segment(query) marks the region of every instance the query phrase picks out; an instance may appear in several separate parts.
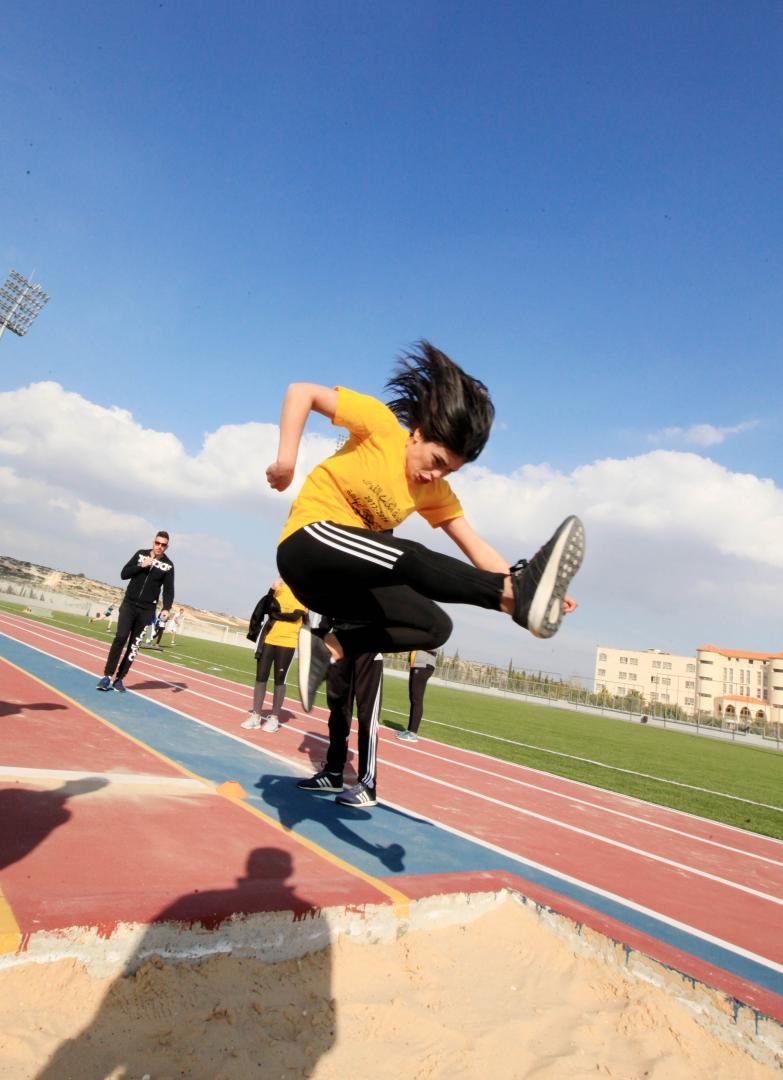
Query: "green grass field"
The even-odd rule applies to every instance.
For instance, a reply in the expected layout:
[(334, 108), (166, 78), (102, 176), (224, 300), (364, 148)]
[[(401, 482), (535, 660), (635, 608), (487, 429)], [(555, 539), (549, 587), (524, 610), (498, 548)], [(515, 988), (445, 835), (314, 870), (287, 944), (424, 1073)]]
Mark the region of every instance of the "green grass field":
[[(774, 837), (783, 840), (783, 753), (771, 748), (742, 745), (564, 709), (546, 707), (429, 684), (425, 704), (425, 717), (420, 734), (437, 741), (461, 747)], [(164, 658), (251, 686), (256, 672), (252, 650), (181, 636), (173, 648), (164, 635)], [(407, 725), (407, 681), (389, 676), (385, 681), (383, 723), (394, 729)], [(51, 618), (39, 618), (42, 623), (68, 628), (108, 643), (110, 636), (100, 623), (88, 624), (85, 617), (55, 613)], [(289, 675), (289, 691), (295, 695), (296, 671), (294, 665)], [(21, 607), (0, 604), (0, 608), (20, 613)]]

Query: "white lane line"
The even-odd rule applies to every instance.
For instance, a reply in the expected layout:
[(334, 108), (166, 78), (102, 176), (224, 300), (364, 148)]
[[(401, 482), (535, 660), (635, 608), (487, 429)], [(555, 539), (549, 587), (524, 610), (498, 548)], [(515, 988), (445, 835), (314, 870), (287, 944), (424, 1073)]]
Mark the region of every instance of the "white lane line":
[[(779, 897), (730, 880), (678, 861), (634, 846), (537, 812), (511, 804), (468, 788), (463, 788), (443, 780), (428, 776), (428, 781), (461, 793), (493, 804), (517, 814), (531, 818), (607, 845), (662, 864), (668, 867), (694, 875), (770, 902), (783, 907), (783, 897)], [(396, 767), (413, 775), (420, 776), (415, 771), (401, 766)]]
[(4, 765), (0, 769), (0, 779), (16, 779), (34, 782), (54, 781), (58, 782), (83, 781), (102, 781), (100, 786), (115, 785), (147, 786), (151, 785), (171, 787), (179, 791), (190, 790), (203, 793), (212, 789), (212, 785), (207, 785), (203, 782), (192, 778), (143, 773), (108, 772), (77, 770), (42, 769)]
[[(456, 763), (449, 758), (436, 753), (415, 747), (415, 751), (433, 759), (464, 768), (501, 781), (530, 789), (535, 792), (566, 800), (574, 804), (584, 806), (592, 810), (625, 819), (639, 826), (654, 828), (697, 843), (711, 846), (730, 853), (748, 857), (783, 868), (783, 860), (776, 859), (691, 833), (671, 826), (620, 810), (605, 806), (566, 792), (555, 791), (521, 779), (507, 776), (467, 762)], [(394, 765), (390, 762), (383, 762), (387, 765)]]
[[(695, 936), (700, 939), (722, 947), (733, 954), (747, 958), (767, 969), (783, 973), (783, 965), (744, 948), (619, 895), (498, 846), (415, 811), (403, 805), (384, 800), (384, 804), (405, 814), (428, 822), (435, 827), (446, 831), (510, 859), (515, 862), (532, 867), (559, 880), (578, 886), (589, 892), (616, 902), (621, 906), (638, 912)], [(293, 764), (290, 759), (193, 717), (164, 703), (155, 702), (173, 713), (245, 745), (259, 753), (280, 761), (289, 767)], [(322, 737), (296, 729), (292, 729), (325, 742), (329, 741)], [(407, 769), (403, 766), (394, 766), (404, 771), (420, 777), (414, 770)], [(78, 670), (85, 670), (72, 662), (61, 661)], [(51, 655), (33, 646), (29, 646), (45, 655)], [(743, 891), (753, 893), (755, 891), (739, 887)], [(776, 898), (770, 898), (776, 903), (782, 903)], [(647, 853), (639, 852), (644, 858)], [(447, 783), (441, 782), (445, 786), (451, 788)]]
[[(555, 792), (545, 788), (538, 788), (533, 784), (486, 770), (466, 762), (455, 763), (445, 757), (417, 748), (412, 748), (417, 753), (422, 753), (450, 764), (455, 764), (459, 767), (479, 772), (529, 788), (534, 791), (543, 790), (549, 794), (569, 800), (575, 803), (580, 803), (600, 812), (604, 812), (626, 818), (639, 824), (652, 826), (692, 840), (696, 843), (700, 843), (738, 854), (777, 866), (782, 864), (769, 857), (738, 849), (726, 844), (689, 834), (665, 825), (650, 821), (642, 817), (637, 818), (622, 811), (612, 809), (565, 793)], [(242, 713), (243, 709), (230, 703), (222, 701), (200, 691), (192, 690), (188, 688), (185, 692), (226, 709)], [(394, 767), (436, 783), (442, 782), (426, 774), (421, 774), (390, 761), (384, 759), (384, 765)], [(543, 820), (558, 824), (560, 827), (578, 829), (578, 826), (571, 826), (566, 823), (547, 816), (539, 815)], [(583, 834), (602, 839), (609, 844), (622, 842), (614, 841), (608, 837), (603, 837), (599, 834), (587, 831)], [(68, 642), (67, 647), (78, 653), (92, 656), (93, 654)], [(153, 672), (156, 678), (165, 685), (175, 688), (176, 684), (162, 678), (159, 672)], [(462, 788), (454, 785), (455, 789), (473, 794), (480, 798), (486, 797), (466, 788)], [(302, 735), (308, 735), (307, 731), (287, 725), (288, 729)], [(42, 638), (45, 642), (50, 640), (46, 634), (30, 631), (31, 635)], [(151, 674), (137, 663), (136, 669), (137, 673), (146, 674)], [(662, 860), (663, 856), (658, 856), (651, 852), (647, 852), (648, 857)], [(516, 807), (517, 812), (535, 814), (535, 811), (526, 811), (522, 808)], [(501, 800), (498, 805), (512, 807), (512, 805)], [(643, 850), (635, 847), (627, 849), (639, 853)], [(694, 867), (689, 868), (695, 873), (705, 873)], [(746, 888), (737, 882), (736, 888)], [(681, 868), (684, 864), (671, 862)], [(729, 879), (715, 878), (719, 881), (726, 881)], [(158, 660), (158, 665), (166, 661)], [(185, 673), (190, 671), (186, 668)]]
[[(783, 906), (783, 899), (666, 858), (557, 820), (456, 785), (427, 776), (426, 781), (496, 805), (513, 813), (532, 818), (594, 840), (685, 873), (701, 878), (778, 906)], [(193, 717), (163, 702), (153, 701), (158, 705), (192, 722), (250, 747), (260, 754), (266, 754), (291, 766), (290, 760), (222, 729), (208, 722)], [(484, 846), (490, 847), (521, 862), (526, 862), (566, 880), (578, 881), (551, 868), (533, 862), (504, 849), (487, 844), (479, 838), (454, 830), (450, 830)], [(392, 763), (395, 768), (421, 779), (421, 775), (412, 769)], [(402, 806), (404, 812), (413, 816), (420, 816), (409, 808)], [(78, 670), (85, 670), (68, 661), (61, 661)], [(312, 734), (297, 728), (290, 728), (301, 734)], [(29, 646), (45, 655), (50, 656), (44, 650)], [(448, 827), (432, 819), (434, 824), (444, 828)], [(595, 891), (601, 891), (597, 886), (585, 886)], [(652, 909), (640, 908), (639, 909), (655, 914)], [(630, 900), (621, 900), (622, 903), (631, 904)], [(321, 741), (327, 741), (320, 736), (314, 736)], [(665, 918), (658, 913), (657, 917)]]
[[(143, 661), (137, 661), (133, 669), (134, 673), (153, 677), (163, 685), (192, 695), (203, 700), (209, 701), (223, 708), (242, 713), (248, 711), (239, 706), (228, 703), (188, 687), (183, 690), (177, 683), (164, 678), (156, 671), (151, 671), (144, 668)], [(61, 642), (54, 642), (69, 648), (72, 652), (95, 659), (97, 655), (82, 648)], [(53, 657), (59, 662), (65, 663), (89, 675), (93, 675), (93, 673), (73, 662), (60, 657)], [(21, 642), (32, 648), (51, 658), (51, 654), (44, 649), (27, 643)], [(41, 637), (44, 641), (49, 641), (45, 635), (31, 633), (31, 636)], [(159, 703), (157, 699), (149, 698), (149, 700)]]
[[(487, 769), (483, 769), (467, 762), (455, 762), (451, 759), (416, 747), (413, 751), (456, 766), (460, 768), (466, 768), (492, 777), (528, 788), (534, 791), (543, 791), (547, 794), (566, 799), (576, 804), (584, 805), (594, 810), (625, 818), (638, 824), (654, 827), (693, 841), (696, 843), (716, 847), (722, 850), (778, 866), (783, 864), (774, 859), (702, 837), (687, 833), (669, 826), (617, 810), (571, 795), (565, 792), (557, 792), (511, 777), (507, 777)], [(689, 870), (693, 873), (742, 890), (749, 890), (752, 894), (773, 899), (777, 904), (783, 902), (765, 893), (757, 892), (749, 887), (722, 877), (709, 875), (706, 871), (702, 871), (695, 867), (675, 861), (637, 847), (625, 845), (622, 842), (559, 820), (509, 803), (486, 796), (471, 789), (458, 786), (445, 781), (441, 781), (427, 774), (419, 773), (395, 762), (384, 759), (384, 766), (395, 768), (434, 783), (443, 785), (476, 797), (494, 802), (498, 805), (522, 814), (526, 814), (568, 830), (580, 832), (584, 835), (601, 841), (607, 844), (623, 847), (627, 850), (677, 868)], [(223, 708), (242, 713), (244, 709), (201, 692), (188, 688), (185, 692)], [(162, 678), (159, 672), (151, 672), (147, 671), (137, 663), (136, 668), (137, 673), (146, 674), (154, 674), (157, 680), (175, 689), (178, 685)], [(294, 731), (301, 735), (322, 738), (307, 731), (289, 724), (287, 730)], [(91, 656), (94, 654), (67, 642), (67, 647), (78, 653)], [(51, 640), (46, 634), (30, 631), (31, 635), (42, 638), (45, 642)], [(199, 723), (205, 723), (193, 717), (187, 717)], [(158, 664), (168, 663), (159, 658)], [(190, 669), (184, 669), (184, 673), (190, 674)], [(325, 722), (320, 718), (316, 717), (321, 723)], [(222, 731), (221, 727), (212, 729)], [(28, 622), (24, 628), (29, 629)], [(153, 659), (145, 657), (144, 660)], [(189, 714), (179, 713), (186, 716)], [(238, 741), (247, 742), (241, 739)], [(228, 735), (233, 738), (236, 736)]]
[[(755, 962), (764, 968), (783, 974), (783, 964), (674, 918), (593, 884), (502, 848), (490, 842), (473, 836), (438, 820), (410, 810), (403, 805), (394, 803), (384, 799), (383, 804), (447, 832), (499, 854), (522, 865), (531, 867), (547, 875), (614, 902), (620, 906), (632, 910), (722, 948), (729, 952)], [(575, 898), (563, 894), (563, 899), (570, 900)], [(654, 936), (642, 931), (647, 937)]]
[(499, 742), (556, 756), (644, 779), (652, 780), (661, 783), (740, 802), (754, 807), (768, 809), (783, 813), (783, 807), (754, 801), (746, 798), (710, 789), (649, 774), (554, 750), (527, 743), (434, 720), (427, 721), (439, 726)]
[[(517, 747), (536, 751), (621, 773), (627, 775), (650, 780), (660, 783), (706, 794), (716, 797), (734, 801), (758, 808), (769, 809), (773, 811), (783, 813), (783, 807), (764, 803), (731, 794), (641, 772), (583, 757), (531, 744), (444, 722), (425, 718), (426, 722), (452, 730), (499, 742)], [(188, 668), (175, 664), (175, 662), (156, 658), (159, 663), (167, 663), (178, 668), (184, 672), (192, 672), (197, 669)], [(521, 768), (528, 768), (532, 771), (539, 771), (544, 775), (550, 775), (541, 770), (536, 770), (518, 763), (508, 762), (509, 765), (515, 765)], [(227, 684), (226, 688), (233, 693), (238, 692), (231, 689), (231, 682), (221, 677), (219, 682)], [(462, 748), (452, 748), (469, 753), (482, 753)], [(29, 621), (19, 620), (23, 625), (30, 626)], [(697, 815), (688, 815), (700, 820), (711, 820), (701, 818)], [(623, 796), (618, 793), (613, 793), (620, 797), (634, 798), (630, 796)], [(671, 809), (671, 812), (688, 813)], [(735, 828), (729, 825), (723, 825), (724, 828)], [(384, 709), (383, 712), (393, 712), (393, 710)], [(216, 679), (215, 675), (206, 678)], [(568, 781), (575, 783), (583, 783), (579, 781)], [(59, 628), (52, 627), (53, 632)], [(75, 632), (69, 631), (64, 631), (70, 634)], [(152, 656), (144, 658), (152, 660)], [(567, 782), (569, 778), (561, 778)], [(196, 673), (205, 676), (202, 672)], [(393, 715), (402, 715), (397, 712)]]

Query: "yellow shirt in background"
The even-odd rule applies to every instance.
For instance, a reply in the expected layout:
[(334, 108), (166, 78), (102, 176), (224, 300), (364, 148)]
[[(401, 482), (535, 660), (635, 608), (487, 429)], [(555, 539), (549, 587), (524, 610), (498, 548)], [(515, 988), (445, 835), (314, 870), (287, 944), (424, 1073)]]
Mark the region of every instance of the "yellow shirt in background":
[[(298, 633), (303, 620), (300, 618), (294, 622), (282, 621), (275, 622), (264, 639), (264, 644), (293, 648), (297, 646)], [(296, 610), (306, 610), (302, 604), (298, 601), (288, 586), (284, 584), (278, 588), (274, 590), (274, 597), (280, 605), (281, 613), (290, 613)]]
[(405, 446), (410, 434), (386, 405), (375, 398), (338, 386), (338, 402), (333, 424), (347, 429), (351, 436), (339, 451), (312, 470), (293, 504), (280, 541), (306, 525), (322, 520), (379, 531), (393, 529), (417, 510), (434, 528), (463, 515), (462, 506), (445, 479), (425, 484), (409, 484), (405, 471)]

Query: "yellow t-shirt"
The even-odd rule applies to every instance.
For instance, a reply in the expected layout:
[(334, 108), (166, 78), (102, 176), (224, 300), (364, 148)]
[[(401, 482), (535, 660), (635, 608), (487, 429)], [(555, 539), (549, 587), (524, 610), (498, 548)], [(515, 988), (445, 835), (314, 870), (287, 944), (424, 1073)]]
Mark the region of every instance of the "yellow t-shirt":
[[(275, 621), (264, 640), (264, 644), (295, 648), (297, 644), (298, 634), (302, 622), (301, 618), (294, 622), (282, 621)], [(284, 583), (282, 586), (274, 590), (274, 597), (280, 605), (281, 613), (290, 613), (296, 610), (306, 610), (302, 604), (298, 601), (288, 586)]]
[(280, 541), (311, 522), (326, 520), (376, 531), (392, 530), (416, 510), (435, 528), (463, 514), (461, 504), (445, 479), (425, 484), (409, 483), (405, 473), (405, 446), (410, 434), (386, 405), (375, 398), (338, 386), (338, 404), (332, 424), (349, 429), (350, 437), (342, 448), (311, 471), (293, 504)]

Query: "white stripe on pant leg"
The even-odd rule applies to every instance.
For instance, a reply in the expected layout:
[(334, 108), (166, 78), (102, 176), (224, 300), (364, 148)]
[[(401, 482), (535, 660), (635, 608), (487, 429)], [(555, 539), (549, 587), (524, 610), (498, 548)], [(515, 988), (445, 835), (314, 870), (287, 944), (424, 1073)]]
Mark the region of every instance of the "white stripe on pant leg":
[(285, 670), (282, 674), (284, 675), (282, 681), (284, 685), (286, 683), (288, 671), (289, 671), (293, 660), (294, 652), (292, 651), (291, 657)]
[(394, 563), (405, 551), (375, 541), (365, 536), (358, 536), (345, 530), (332, 526), (327, 522), (322, 521), (312, 523), (306, 527), (311, 533), (315, 532), (324, 539), (329, 539), (347, 548), (365, 552), (371, 555)]
[(380, 661), (381, 667), (381, 676), (378, 680), (377, 690), (373, 706), (368, 736), (368, 754), (366, 770), (361, 782), (373, 789), (376, 785), (377, 746), (380, 710), (383, 683), (382, 668), (382, 660), (373, 662), (373, 666)]
[(405, 553), (403, 549), (398, 549), (390, 544), (378, 541), (365, 534), (357, 534), (345, 528), (324, 520), (312, 524), (325, 532), (336, 538), (342, 538), (347, 541), (352, 541), (358, 544), (363, 545), (370, 549), (375, 549), (379, 552), (390, 553), (400, 556)]
[(304, 526), (305, 530), (319, 542), (344, 553), (344, 554), (370, 562), (388, 569), (393, 569), (396, 558), (391, 562), (357, 550), (353, 550), (342, 543), (337, 543), (327, 539), (315, 532), (312, 526)]

